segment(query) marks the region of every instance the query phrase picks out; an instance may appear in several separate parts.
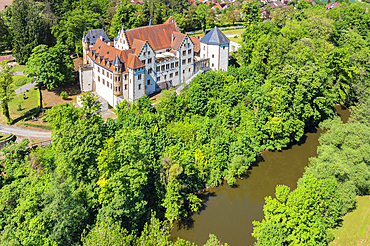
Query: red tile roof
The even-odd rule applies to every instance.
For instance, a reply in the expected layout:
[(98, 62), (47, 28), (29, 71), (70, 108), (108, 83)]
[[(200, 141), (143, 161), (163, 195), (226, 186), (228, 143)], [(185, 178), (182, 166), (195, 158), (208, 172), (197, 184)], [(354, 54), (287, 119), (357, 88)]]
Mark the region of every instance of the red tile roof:
[(179, 50), (180, 46), (182, 42), (186, 36), (186, 35), (179, 32), (173, 32), (173, 38), (172, 42), (171, 47), (176, 50)]
[(200, 51), (200, 39), (197, 38), (193, 36), (190, 36), (190, 38), (192, 41), (194, 45), (194, 52), (199, 53)]
[(176, 23), (174, 19), (173, 19), (171, 15), (166, 21), (164, 24)]
[(141, 40), (135, 39), (133, 41), (132, 47), (131, 47), (134, 51), (135, 49), (135, 54), (138, 55), (145, 43), (146, 42)]
[(5, 60), (9, 61), (13, 61), (16, 59), (11, 55), (3, 55), (5, 56), (0, 56), (0, 62), (4, 61)]
[(163, 24), (141, 27), (128, 30), (125, 31), (127, 37), (129, 42), (131, 49), (133, 44), (134, 39), (137, 39), (145, 41), (147, 40), (151, 46), (155, 50), (166, 49), (171, 47), (171, 38), (173, 32), (179, 31), (179, 29), (175, 22), (171, 23)]
[[(135, 53), (135, 49), (124, 50), (122, 51), (118, 49), (108, 45), (99, 38), (93, 46), (90, 51), (88, 55), (92, 58), (95, 63), (113, 72), (113, 67), (112, 65), (117, 54), (122, 64), (122, 72), (128, 72), (127, 67), (129, 62), (133, 63), (132, 62), (132, 57), (130, 61), (128, 56), (132, 55), (136, 57), (138, 61), (137, 63), (136, 58), (134, 62), (134, 67), (140, 66), (144, 66), (134, 53)], [(95, 54), (99, 54), (98, 55), (95, 59)], [(100, 62), (99, 63), (99, 58), (102, 58)], [(142, 64), (138, 64), (138, 63), (138, 62)]]
[(132, 69), (135, 69), (143, 67), (145, 67), (145, 66), (136, 55), (131, 53), (132, 54), (128, 54), (127, 68), (128, 67)]

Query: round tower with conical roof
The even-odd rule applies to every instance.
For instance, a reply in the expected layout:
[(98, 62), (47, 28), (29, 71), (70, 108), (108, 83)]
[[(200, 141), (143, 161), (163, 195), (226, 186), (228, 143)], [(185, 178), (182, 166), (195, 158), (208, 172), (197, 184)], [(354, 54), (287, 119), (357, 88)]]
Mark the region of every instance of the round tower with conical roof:
[(83, 54), (83, 64), (86, 64), (87, 62), (87, 55), (90, 47), (89, 46), (89, 40), (87, 36), (87, 34), (86, 36), (84, 32), (82, 40)]
[(123, 94), (122, 77), (122, 63), (119, 58), (117, 54), (116, 55), (113, 65), (113, 81), (114, 93), (112, 93), (116, 96), (119, 96)]

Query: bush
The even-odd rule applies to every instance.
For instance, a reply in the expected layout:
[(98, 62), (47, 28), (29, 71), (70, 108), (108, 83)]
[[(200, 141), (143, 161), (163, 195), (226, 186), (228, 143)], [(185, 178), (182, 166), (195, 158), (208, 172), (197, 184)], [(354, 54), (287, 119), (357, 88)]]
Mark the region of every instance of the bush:
[(17, 80), (14, 82), (15, 85), (19, 87), (25, 85), (27, 82), (27, 78), (21, 78)]
[(19, 104), (17, 108), (17, 111), (21, 111), (22, 109), (21, 104)]
[(60, 95), (63, 100), (67, 99), (68, 95), (67, 92), (64, 91), (60, 93)]

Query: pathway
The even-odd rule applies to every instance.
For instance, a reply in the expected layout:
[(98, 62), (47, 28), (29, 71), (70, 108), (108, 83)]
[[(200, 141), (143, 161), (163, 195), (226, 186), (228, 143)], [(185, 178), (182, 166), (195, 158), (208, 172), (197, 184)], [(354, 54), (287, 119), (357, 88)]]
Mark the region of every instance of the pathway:
[(7, 134), (12, 133), (15, 135), (24, 137), (29, 138), (46, 138), (50, 139), (51, 137), (51, 131), (40, 131), (30, 130), (22, 128), (15, 126), (0, 125), (0, 133), (4, 133)]

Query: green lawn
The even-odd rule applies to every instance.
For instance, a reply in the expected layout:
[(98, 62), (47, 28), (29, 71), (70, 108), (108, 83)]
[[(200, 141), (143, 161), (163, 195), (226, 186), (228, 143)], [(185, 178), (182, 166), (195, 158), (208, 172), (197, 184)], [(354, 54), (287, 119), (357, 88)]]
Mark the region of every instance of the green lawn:
[[(245, 31), (245, 28), (241, 28), (243, 29), (238, 29), (224, 30), (220, 30), (225, 34), (235, 34), (233, 33), (237, 34), (242, 33)], [(200, 34), (192, 34), (192, 35), (197, 37), (201, 37), (206, 36), (202, 33)]]
[(334, 231), (335, 240), (328, 245), (331, 246), (344, 246), (370, 245), (370, 196), (363, 196), (358, 198), (357, 209), (347, 214), (344, 218), (342, 227), (338, 228)]
[[(9, 106), (10, 116), (12, 120), (18, 121), (28, 116), (33, 114), (36, 110), (38, 106), (39, 95), (39, 91), (36, 87), (31, 89), (27, 92), (25, 94), (27, 98), (26, 100), (23, 100), (23, 93), (21, 93), (15, 96), (13, 100), (10, 101)], [(0, 114), (0, 124), (6, 124), (6, 120), (3, 114)], [(21, 105), (21, 111), (17, 111), (18, 107), (18, 105)]]
[(14, 71), (17, 72), (23, 72), (26, 68), (26, 66), (24, 65), (17, 65), (13, 67)]
[(26, 84), (28, 82), (26, 81), (27, 77), (26, 76), (16, 75), (14, 75), (13, 78), (13, 89), (16, 89)]
[(241, 44), (242, 42), (242, 38), (239, 34), (237, 38), (231, 37), (229, 39), (234, 42)]

